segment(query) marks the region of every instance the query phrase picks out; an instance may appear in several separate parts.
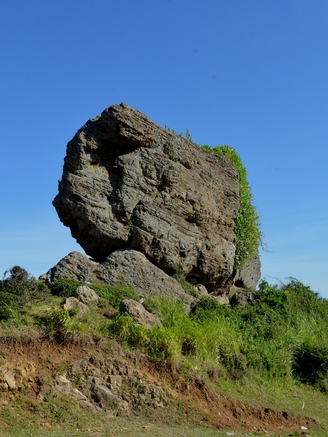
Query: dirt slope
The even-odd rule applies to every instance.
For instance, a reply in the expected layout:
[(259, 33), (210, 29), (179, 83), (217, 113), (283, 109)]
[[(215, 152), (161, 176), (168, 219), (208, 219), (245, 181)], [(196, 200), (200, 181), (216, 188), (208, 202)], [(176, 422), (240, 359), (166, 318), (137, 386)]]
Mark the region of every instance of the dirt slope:
[[(165, 406), (153, 410), (152, 418), (163, 423), (169, 423), (172, 418), (172, 410), (178, 415), (183, 411), (187, 419), (200, 422), (204, 421), (213, 427), (219, 429), (241, 430), (262, 433), (270, 432), (291, 431), (299, 430), (301, 426), (309, 427), (315, 424), (314, 420), (284, 412), (278, 412), (266, 407), (248, 405), (238, 400), (231, 399), (213, 391), (209, 382), (192, 378), (184, 379), (177, 369), (173, 369), (167, 366), (149, 362), (145, 356), (139, 356), (121, 351), (119, 347), (111, 348), (110, 353), (100, 345), (80, 344), (73, 343), (63, 344), (48, 339), (5, 341), (0, 342), (0, 384), (2, 388), (0, 399), (0, 412), (18, 397), (36, 403), (41, 403), (43, 398), (40, 394), (40, 380), (43, 375), (47, 375), (49, 387), (51, 384), (51, 379), (55, 380), (60, 374), (64, 375), (71, 364), (86, 356), (99, 358), (102, 362), (109, 357), (116, 360), (130, 368), (135, 369), (142, 378), (144, 384), (160, 387), (166, 394)], [(135, 412), (132, 407), (131, 416), (143, 414), (142, 408)]]

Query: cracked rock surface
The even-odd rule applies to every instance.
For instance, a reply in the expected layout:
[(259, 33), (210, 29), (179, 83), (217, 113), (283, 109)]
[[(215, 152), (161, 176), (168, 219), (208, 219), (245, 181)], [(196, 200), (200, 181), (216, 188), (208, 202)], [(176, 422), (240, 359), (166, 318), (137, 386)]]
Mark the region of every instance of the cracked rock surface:
[(70, 228), (72, 235), (94, 261), (102, 263), (115, 251), (130, 249), (140, 252), (155, 266), (167, 273), (171, 273), (179, 266), (187, 276), (194, 278), (211, 292), (223, 293), (228, 290), (235, 276), (234, 268), (235, 248), (234, 222), (239, 206), (239, 182), (238, 173), (229, 159), (204, 150), (194, 143), (162, 128), (141, 113), (123, 104), (107, 107), (102, 114), (86, 123), (68, 144), (62, 178), (59, 183), (59, 192), (53, 202), (61, 221)]

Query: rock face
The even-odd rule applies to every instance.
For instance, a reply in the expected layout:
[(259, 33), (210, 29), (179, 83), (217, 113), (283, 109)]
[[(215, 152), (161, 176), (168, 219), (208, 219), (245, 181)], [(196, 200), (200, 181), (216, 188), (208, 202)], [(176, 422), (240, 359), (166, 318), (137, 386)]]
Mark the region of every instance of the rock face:
[(242, 269), (237, 271), (236, 276), (234, 280), (234, 285), (239, 288), (250, 289), (254, 290), (260, 278), (261, 274), (261, 265), (260, 260), (258, 255), (253, 257), (246, 261)]
[(148, 294), (161, 295), (184, 301), (188, 307), (195, 299), (184, 291), (180, 284), (174, 279), (155, 266), (141, 253), (131, 249), (115, 251), (101, 263), (90, 260), (84, 255), (78, 252), (72, 252), (61, 260), (45, 274), (38, 279), (51, 283), (61, 278), (68, 278), (88, 282), (99, 282), (111, 285), (117, 285), (123, 282), (133, 287), (139, 295), (143, 296)]
[(102, 263), (115, 251), (129, 248), (141, 253), (153, 264), (167, 273), (173, 272), (179, 266), (187, 276), (195, 278), (211, 292), (224, 293), (230, 286), (235, 275), (234, 268), (235, 246), (234, 221), (239, 207), (239, 180), (237, 172), (229, 159), (204, 150), (190, 141), (161, 128), (143, 114), (122, 104), (109, 107), (99, 116), (87, 122), (68, 144), (62, 179), (59, 183), (59, 192), (53, 202), (61, 221), (71, 229), (72, 235), (94, 261)]

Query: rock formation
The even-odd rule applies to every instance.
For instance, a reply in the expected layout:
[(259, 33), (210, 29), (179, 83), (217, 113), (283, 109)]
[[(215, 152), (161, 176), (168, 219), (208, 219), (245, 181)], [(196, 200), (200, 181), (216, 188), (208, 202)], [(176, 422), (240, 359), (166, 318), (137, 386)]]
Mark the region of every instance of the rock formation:
[(109, 107), (99, 116), (87, 122), (68, 144), (62, 179), (59, 183), (59, 192), (53, 202), (61, 221), (71, 229), (72, 235), (94, 261), (103, 263), (105, 259), (117, 250), (132, 249), (141, 253), (153, 264), (167, 273), (172, 273), (178, 266), (189, 276), (206, 286), (209, 292), (224, 293), (231, 285), (235, 276), (234, 267), (235, 245), (234, 222), (239, 206), (239, 184), (238, 173), (229, 159), (204, 150), (195, 144), (160, 127), (144, 115), (122, 103)]
[(186, 293), (178, 282), (153, 264), (141, 253), (131, 249), (115, 251), (101, 263), (94, 262), (79, 252), (72, 252), (61, 260), (45, 274), (38, 279), (48, 283), (51, 283), (61, 278), (69, 278), (84, 282), (99, 282), (111, 285), (117, 285), (123, 282), (134, 288), (137, 293), (141, 296), (150, 295), (160, 295), (175, 299), (184, 301), (187, 309), (192, 304), (195, 299), (190, 295)]

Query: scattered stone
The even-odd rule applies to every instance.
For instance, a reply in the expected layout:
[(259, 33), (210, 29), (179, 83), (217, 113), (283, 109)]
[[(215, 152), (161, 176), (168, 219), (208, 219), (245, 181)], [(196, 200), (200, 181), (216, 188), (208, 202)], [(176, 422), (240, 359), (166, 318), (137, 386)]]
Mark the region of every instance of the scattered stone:
[(94, 282), (98, 282), (110, 285), (118, 285), (123, 282), (134, 288), (138, 294), (142, 296), (151, 294), (162, 295), (179, 300), (183, 300), (186, 304), (187, 310), (195, 298), (186, 293), (178, 282), (153, 264), (141, 253), (134, 250), (128, 249), (114, 252), (100, 264), (90, 260), (85, 256), (78, 252), (73, 252), (59, 261), (59, 263), (39, 278), (49, 283), (59, 279), (68, 277), (72, 279), (80, 280), (82, 271), (84, 272), (83, 281)]
[(66, 298), (63, 308), (68, 311), (73, 310), (77, 310), (79, 316), (87, 313), (89, 312), (89, 310), (88, 306), (78, 300), (77, 298), (73, 297), (68, 297), (70, 298)]
[(85, 304), (97, 304), (99, 301), (99, 297), (96, 292), (87, 286), (80, 286), (79, 285), (73, 294), (73, 297), (77, 298), (79, 301)]
[(254, 305), (256, 302), (256, 293), (254, 292), (244, 291), (240, 291), (236, 293), (230, 298), (230, 304), (232, 307), (239, 306), (243, 308), (244, 308), (248, 305)]
[(220, 296), (216, 296), (215, 299), (222, 305), (224, 305), (229, 304), (229, 300), (228, 296), (224, 295), (218, 295)]
[(15, 378), (15, 371), (13, 370), (8, 370), (4, 375), (4, 379), (7, 385), (9, 390), (13, 390), (17, 388)]
[(151, 313), (146, 310), (142, 304), (134, 300), (130, 299), (125, 299), (120, 304), (120, 310), (122, 313), (131, 315), (136, 321), (148, 328), (152, 328), (154, 325), (163, 326), (158, 316)]
[(80, 400), (82, 401), (79, 401), (79, 405), (83, 408), (83, 410), (87, 412), (91, 412), (95, 413), (97, 412), (97, 408), (96, 407), (92, 402), (84, 400)]
[(194, 284), (194, 288), (196, 292), (200, 294), (200, 295), (204, 297), (204, 296), (208, 296), (208, 291), (204, 285), (199, 283), (195, 285)]
[(258, 282), (261, 276), (261, 267), (260, 258), (257, 252), (257, 255), (247, 260), (241, 270), (237, 270), (237, 272), (233, 282), (234, 286), (245, 289), (255, 290)]

